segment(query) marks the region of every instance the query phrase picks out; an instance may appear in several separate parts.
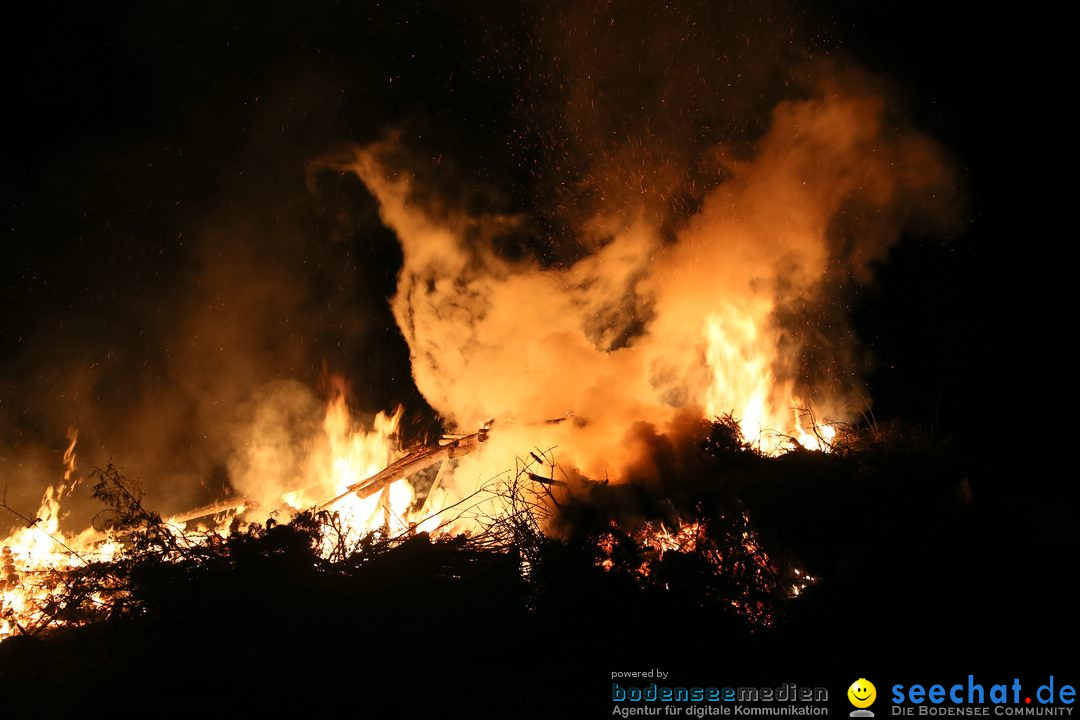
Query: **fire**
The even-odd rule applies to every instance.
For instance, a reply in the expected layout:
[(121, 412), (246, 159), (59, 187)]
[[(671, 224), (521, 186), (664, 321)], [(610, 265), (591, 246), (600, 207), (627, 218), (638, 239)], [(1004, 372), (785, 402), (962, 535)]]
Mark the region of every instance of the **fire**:
[[(535, 230), (548, 222), (462, 201), (459, 187), (443, 195), (393, 136), (332, 165), (359, 178), (377, 203), (381, 221), (400, 241), (403, 262), (391, 309), (409, 349), (415, 386), (455, 434), (444, 452), (433, 446), (425, 457), (443, 462), (421, 508), (404, 462), (411, 461), (397, 440), (403, 409), (378, 414), (368, 428), (351, 416), (341, 382), (328, 401), (321, 427), (311, 431), (313, 397), (266, 407), (236, 448), (240, 472), (228, 467), (240, 497), (168, 519), (178, 538), (193, 532), (227, 533), (270, 514), (316, 507), (330, 509), (354, 538), (377, 532), (387, 539), (422, 530), (469, 529), (468, 518), (488, 518), (507, 511), (507, 495), (484, 489), (515, 465), (519, 453), (557, 447), (563, 480), (555, 477), (556, 461), (543, 459), (548, 478), (529, 472), (554, 499), (553, 487), (591, 481), (635, 482), (678, 466), (654, 461), (700, 424), (679, 422), (724, 416), (737, 422), (747, 445), (768, 456), (796, 448), (828, 452), (839, 420), (855, 416), (827, 381), (809, 382), (794, 369), (802, 363), (829, 362), (810, 353), (815, 330), (800, 323), (840, 281), (865, 282), (872, 266), (899, 237), (905, 218), (950, 184), (946, 166), (933, 142), (893, 125), (882, 99), (857, 83), (850, 89), (825, 81), (774, 107), (769, 128), (751, 146), (736, 153), (721, 143), (698, 159), (716, 181), (697, 192), (692, 212), (671, 225), (647, 210), (639, 195), (595, 190), (600, 204), (568, 222), (582, 253), (553, 258), (505, 257), (500, 240)], [(4, 540), (0, 638), (61, 621), (47, 606), (55, 573), (119, 553), (123, 540), (92, 528), (70, 536), (61, 526), (60, 503), (76, 482), (75, 432), (71, 432), (61, 481), (45, 490), (36, 518)], [(728, 519), (723, 548), (702, 521), (645, 527), (632, 539), (647, 551), (637, 574), (652, 578), (669, 552), (697, 554), (746, 587), (748, 594), (732, 601), (741, 612), (760, 621), (768, 615), (752, 594), (800, 594), (812, 579), (803, 572), (783, 570), (766, 554), (745, 518)], [(602, 568), (614, 569), (614, 534), (600, 543)], [(475, 440), (464, 460), (454, 453), (465, 439)], [(494, 440), (485, 437), (491, 417), (498, 422)], [(364, 493), (353, 491), (386, 470)], [(303, 414), (303, 431), (289, 424)]]
[[(376, 414), (369, 430), (351, 414), (340, 383), (327, 404), (319, 434), (311, 440), (293, 488), (275, 497), (231, 503), (213, 517), (184, 520), (182, 515), (169, 518), (163, 525), (182, 544), (198, 543), (200, 538), (226, 535), (240, 529), (259, 512), (296, 511), (322, 506), (337, 514), (345, 545), (354, 547), (365, 536), (378, 532), (383, 538), (401, 537), (422, 530), (445, 534), (467, 532), (476, 527), (475, 514), (490, 518), (509, 512), (512, 499), (506, 473), (467, 507), (475, 512), (444, 518), (463, 498), (438, 486), (450, 464), (445, 460), (423, 506), (419, 508), (415, 489), (406, 473), (363, 498), (353, 490), (404, 456), (397, 438), (403, 410)], [(77, 433), (72, 429), (63, 458), (63, 477), (45, 490), (36, 518), (2, 541), (0, 639), (69, 622), (53, 597), (64, 582), (63, 572), (98, 561), (109, 561), (124, 551), (125, 540), (110, 530), (87, 529), (71, 535), (61, 527), (61, 503), (78, 483), (75, 448)], [(650, 581), (667, 552), (704, 556), (717, 573), (747, 578), (751, 591), (768, 595), (784, 585), (790, 598), (797, 596), (815, 580), (800, 569), (781, 570), (762, 548), (743, 514), (735, 549), (720, 547), (703, 522), (647, 523), (631, 536), (643, 553), (633, 573), (644, 582)], [(734, 382), (768, 382), (768, 367), (747, 356), (718, 351), (710, 354), (717, 369), (715, 395), (731, 390)], [(564, 483), (537, 475), (533, 470), (556, 466), (551, 459), (533, 454), (517, 477), (549, 489)], [(598, 565), (606, 571), (615, 569), (616, 528), (597, 539)], [(757, 624), (769, 624), (771, 611), (747, 597), (735, 600), (735, 609)], [(752, 337), (751, 326), (727, 319), (709, 327), (716, 341), (729, 336), (732, 327)], [(759, 426), (750, 425), (774, 410), (762, 396), (759, 405), (748, 405), (744, 431)], [(809, 426), (797, 440), (808, 448), (829, 426)], [(328, 559), (339, 545), (327, 538), (319, 551)], [(805, 420), (794, 414), (789, 428), (807, 428)], [(91, 601), (106, 605), (109, 600), (94, 596)], [(447, 442), (472, 436), (448, 436)]]
[[(322, 427), (323, 435), (317, 441), (308, 459), (302, 491), (286, 493), (281, 499), (290, 507), (297, 510), (320, 505), (347, 492), (350, 486), (377, 473), (395, 460), (399, 452), (397, 433), (403, 410), (400, 406), (391, 414), (380, 412), (375, 416), (371, 430), (362, 429), (351, 415), (343, 392), (339, 387), (329, 402)], [(408, 529), (406, 517), (414, 499), (413, 489), (407, 480), (401, 479), (384, 489), (381, 493), (365, 498), (350, 494), (334, 504), (333, 509), (340, 514), (344, 525), (361, 534), (380, 529), (395, 533)]]
[(769, 336), (767, 318), (772, 309), (768, 303), (757, 302), (741, 308), (733, 304), (706, 318), (703, 332), (707, 347), (706, 356), (711, 378), (704, 403), (708, 417), (716, 417), (729, 413), (737, 419), (743, 436), (753, 447), (768, 455), (775, 455), (789, 448), (792, 440), (805, 449), (828, 451), (836, 430), (835, 425), (828, 422), (818, 423), (812, 412), (799, 409), (808, 405), (794, 395), (792, 382), (779, 382), (773, 373), (775, 340)]
[(113, 558), (118, 548), (116, 544), (90, 527), (75, 535), (66, 534), (61, 528), (61, 501), (76, 485), (77, 456), (75, 451), (78, 433), (73, 427), (68, 433), (69, 443), (63, 455), (64, 472), (61, 480), (45, 489), (35, 518), (27, 518), (27, 525), (17, 530), (0, 543), (3, 567), (0, 571), (0, 640), (18, 632), (31, 632), (53, 621), (54, 609), (50, 607), (51, 595), (63, 571), (95, 561), (107, 561)]
[[(64, 468), (62, 479), (46, 488), (35, 518), (0, 542), (0, 640), (17, 633), (31, 633), (46, 626), (66, 624), (51, 597), (62, 581), (63, 571), (98, 561), (111, 561), (124, 545), (111, 531), (99, 531), (91, 527), (72, 535), (61, 529), (61, 503), (78, 483), (75, 447), (78, 432), (72, 428), (63, 458)], [(351, 414), (340, 386), (329, 400), (320, 435), (314, 441), (296, 488), (259, 505), (264, 510), (300, 510), (316, 507), (348, 491), (349, 486), (372, 475), (388, 465), (398, 453), (397, 433), (403, 409), (377, 414), (370, 430), (364, 430)], [(410, 530), (410, 510), (416, 496), (410, 483), (404, 477), (366, 499), (349, 494), (332, 505), (351, 543), (376, 530), (390, 536)], [(255, 511), (244, 502), (228, 506), (229, 511), (210, 518), (168, 519), (164, 524), (178, 539), (187, 541), (187, 533), (198, 534), (208, 533), (226, 534), (244, 524), (231, 525), (230, 514), (249, 516)], [(330, 552), (330, 546), (322, 549), (324, 556)]]
[(677, 530), (671, 531), (662, 525), (654, 532), (650, 525), (641, 535), (642, 544), (654, 548), (659, 558), (667, 551), (691, 552), (695, 550), (703, 529), (699, 523), (694, 522), (681, 525)]
[[(714, 577), (735, 580), (736, 594), (727, 602), (734, 611), (756, 626), (767, 627), (773, 624), (775, 602), (781, 598), (797, 598), (818, 580), (799, 567), (777, 562), (765, 549), (750, 524), (749, 514), (743, 512), (727, 517), (722, 515), (709, 523), (701, 521), (678, 521), (673, 529), (661, 522), (647, 522), (627, 538), (638, 551), (626, 569), (642, 583), (659, 586), (666, 591), (671, 589), (671, 583), (661, 564), (665, 555), (672, 552), (695, 557), (711, 568)], [(619, 542), (619, 529), (613, 526), (612, 531), (600, 534), (596, 541), (596, 566), (605, 572), (613, 572), (616, 567), (615, 553)]]
[[(746, 442), (769, 456), (797, 447), (828, 451), (836, 422), (855, 418), (851, 374), (841, 361), (848, 353), (849, 336), (822, 345), (816, 338), (836, 335), (825, 312), (831, 292), (844, 277), (866, 278), (868, 263), (881, 255), (898, 235), (891, 207), (943, 178), (931, 145), (890, 128), (879, 97), (825, 85), (809, 98), (784, 102), (774, 109), (772, 124), (747, 157), (734, 157), (720, 149), (703, 157), (726, 178), (707, 190), (693, 214), (667, 230), (639, 207), (640, 198), (614, 195), (572, 226), (586, 252), (561, 264), (527, 258), (507, 259), (495, 251), (495, 239), (527, 230), (531, 218), (473, 211), (453, 204), (412, 167), (398, 137), (369, 145), (335, 168), (356, 174), (377, 202), (382, 223), (396, 234), (404, 255), (392, 309), (410, 350), (416, 387), (453, 429), (473, 428), (493, 416), (503, 425), (538, 427), (549, 419), (574, 414), (576, 421), (524, 444), (559, 445), (562, 462), (588, 477), (632, 481), (650, 447), (629, 447), (627, 440), (648, 423), (660, 435), (679, 416), (699, 411), (704, 418), (729, 415), (738, 421)], [(835, 220), (854, 206), (881, 210), (864, 215), (886, 223), (882, 228), (861, 228), (841, 258)], [(465, 495), (491, 474), (475, 472), (455, 479)], [(506, 467), (519, 450), (506, 446), (499, 461)]]

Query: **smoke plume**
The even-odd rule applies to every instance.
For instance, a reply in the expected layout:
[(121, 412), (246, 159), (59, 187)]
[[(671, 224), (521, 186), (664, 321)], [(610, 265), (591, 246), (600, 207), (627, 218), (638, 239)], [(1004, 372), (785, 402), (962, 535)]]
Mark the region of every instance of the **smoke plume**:
[[(392, 311), (410, 347), (414, 378), (420, 391), (453, 427), (466, 432), (494, 417), (498, 429), (482, 458), (464, 462), (457, 475), (468, 484), (481, 481), (531, 446), (558, 447), (564, 467), (598, 479), (649, 475), (650, 433), (668, 433), (680, 412), (735, 415), (751, 440), (798, 430), (800, 408), (812, 407), (824, 419), (848, 420), (860, 410), (850, 400), (858, 381), (852, 335), (843, 320), (822, 311), (842, 285), (869, 281), (874, 267), (910, 221), (949, 223), (955, 215), (951, 170), (936, 144), (890, 116), (885, 98), (861, 75), (825, 63), (805, 73), (805, 86), (772, 109), (764, 133), (741, 153), (721, 138), (694, 161), (719, 180), (704, 191), (699, 205), (675, 221), (652, 210), (650, 197), (636, 205), (622, 187), (596, 187), (599, 198), (612, 198), (576, 220), (582, 256), (561, 266), (498, 252), (509, 236), (532, 233), (530, 216), (464, 208), (428, 183), (398, 136), (359, 149), (348, 165), (378, 200), (382, 221), (398, 235), (404, 258)], [(606, 176), (599, 167), (587, 175), (598, 183)]]
[[(326, 42), (336, 53), (307, 41), (322, 32), (325, 18), (268, 17), (269, 30), (312, 22), (291, 51), (251, 42), (252, 61), (216, 35), (232, 21), (200, 28), (219, 56), (196, 64), (212, 82), (192, 81), (171, 54), (175, 44), (132, 33), (127, 52), (170, 78), (177, 96), (155, 96), (170, 123), (118, 150), (104, 141), (62, 161), (52, 175), (66, 180), (63, 211), (75, 219), (66, 251), (26, 272), (26, 302), (4, 306), (0, 374), (0, 469), (11, 486), (8, 500), (28, 510), (59, 472), (66, 428), (78, 426), (80, 471), (113, 460), (150, 490), (149, 504), (167, 515), (233, 491), (270, 498), (294, 486), (320, 441), (326, 396), (317, 386), (329, 369), (344, 372), (365, 419), (405, 401), (405, 424), (435, 409), (448, 429), (470, 432), (491, 418), (497, 422), (486, 451), (464, 459), (442, 491), (455, 496), (506, 467), (516, 454), (549, 447), (568, 476), (653, 479), (663, 472), (657, 447), (680, 447), (694, 420), (730, 412), (755, 442), (775, 433), (798, 434), (798, 407), (835, 421), (854, 417), (866, 353), (855, 343), (844, 293), (873, 279), (873, 268), (908, 227), (942, 232), (962, 216), (950, 166), (940, 147), (908, 125), (880, 80), (851, 69), (812, 37), (811, 23), (779, 2), (741, 9), (688, 0), (649, 7), (625, 3), (526, 3), (450, 13), (440, 6), (403, 24), (397, 10), (365, 8), (356, 19), (373, 41), (356, 42), (349, 22)], [(361, 146), (318, 159), (344, 140)], [(52, 279), (48, 295), (37, 295), (38, 275)], [(42, 244), (20, 225), (25, 249)]]

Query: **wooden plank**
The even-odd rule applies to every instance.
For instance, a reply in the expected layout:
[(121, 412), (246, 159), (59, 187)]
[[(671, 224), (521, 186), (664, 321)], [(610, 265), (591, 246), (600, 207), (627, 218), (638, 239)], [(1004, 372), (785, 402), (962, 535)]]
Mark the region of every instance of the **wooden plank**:
[(360, 498), (368, 497), (397, 481), (442, 461), (450, 460), (470, 453), (487, 439), (487, 429), (475, 433), (452, 439), (440, 445), (423, 446), (413, 450), (378, 473), (348, 487), (346, 491), (323, 505), (323, 508), (329, 507), (351, 493), (355, 493)]

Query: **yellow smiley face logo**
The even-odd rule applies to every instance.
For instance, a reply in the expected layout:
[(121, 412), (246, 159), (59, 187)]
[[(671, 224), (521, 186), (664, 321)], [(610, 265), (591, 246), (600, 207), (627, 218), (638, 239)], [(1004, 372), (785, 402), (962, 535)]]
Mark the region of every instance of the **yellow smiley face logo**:
[(876, 689), (873, 684), (864, 678), (860, 678), (849, 687), (847, 694), (851, 704), (857, 708), (866, 708), (873, 704), (876, 698)]

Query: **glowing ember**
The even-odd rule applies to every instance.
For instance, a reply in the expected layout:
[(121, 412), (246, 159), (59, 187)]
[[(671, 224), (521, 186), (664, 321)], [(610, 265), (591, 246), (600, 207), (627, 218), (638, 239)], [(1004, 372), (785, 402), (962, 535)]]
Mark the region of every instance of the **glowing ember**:
[[(796, 598), (817, 581), (815, 577), (794, 566), (783, 567), (777, 564), (761, 546), (756, 534), (750, 527), (748, 514), (743, 513), (730, 519), (721, 516), (711, 527), (701, 522), (680, 523), (677, 529), (669, 529), (663, 524), (648, 523), (628, 538), (641, 552), (626, 570), (642, 582), (656, 584), (670, 591), (672, 579), (663, 572), (661, 563), (666, 553), (673, 552), (698, 558), (716, 578), (734, 580), (735, 596), (728, 599), (727, 604), (752, 624), (768, 628), (774, 623), (775, 603), (781, 598)], [(613, 572), (618, 564), (614, 555), (619, 542), (616, 527), (615, 532), (602, 533), (596, 540), (596, 566), (607, 572)]]

